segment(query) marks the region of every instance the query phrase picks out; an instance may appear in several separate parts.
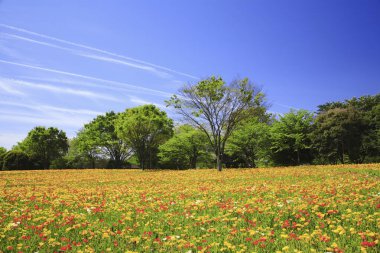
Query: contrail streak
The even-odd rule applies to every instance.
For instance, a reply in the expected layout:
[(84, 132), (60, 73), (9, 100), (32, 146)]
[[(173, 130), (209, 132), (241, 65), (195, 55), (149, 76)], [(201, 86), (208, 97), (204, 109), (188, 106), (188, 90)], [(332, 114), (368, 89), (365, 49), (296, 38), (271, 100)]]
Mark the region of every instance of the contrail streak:
[(151, 63), (122, 55), (118, 54), (108, 51), (93, 47), (82, 44), (69, 41), (50, 36), (43, 34), (16, 27), (0, 23), (0, 26), (13, 30), (29, 34), (43, 38), (56, 41), (62, 43), (69, 45), (86, 49), (117, 57), (128, 60), (154, 67), (174, 73), (180, 75), (188, 77), (194, 79), (198, 80), (200, 78), (183, 72), (178, 71), (162, 66)]
[(137, 86), (120, 82), (103, 79), (90, 76), (73, 73), (47, 68), (30, 65), (14, 62), (2, 60), (0, 60), (1, 63), (9, 64), (28, 68), (40, 70), (53, 73), (77, 77), (90, 80), (117, 85), (122, 86), (127, 86), (133, 89), (135, 89), (135, 91), (140, 92), (144, 91), (146, 93), (152, 94), (152, 92), (156, 94), (157, 95), (165, 97), (169, 97), (173, 94), (153, 89), (142, 87)]
[(100, 61), (113, 63), (120, 64), (139, 69), (153, 73), (161, 77), (166, 77), (171, 75), (161, 70), (157, 70), (157, 68), (156, 68), (138, 63), (122, 60), (116, 59), (118, 58), (105, 57), (101, 55), (90, 54), (85, 52), (76, 50), (71, 48), (65, 47), (50, 43), (29, 38), (12, 34), (2, 32), (1, 35), (2, 34), (9, 37), (10, 38), (21, 40), (36, 44), (63, 50), (72, 54)]

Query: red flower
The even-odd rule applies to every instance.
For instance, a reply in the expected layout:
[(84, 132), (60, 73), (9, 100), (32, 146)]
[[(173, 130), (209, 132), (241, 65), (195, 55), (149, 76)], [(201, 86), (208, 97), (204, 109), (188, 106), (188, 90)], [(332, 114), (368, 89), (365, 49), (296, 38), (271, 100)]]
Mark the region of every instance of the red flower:
[(376, 246), (376, 242), (363, 241), (361, 244), (363, 247), (372, 247)]
[(327, 242), (331, 241), (329, 240), (331, 239), (325, 236), (320, 236), (320, 241)]
[(289, 220), (285, 220), (282, 226), (282, 228), (286, 228), (290, 227), (290, 223)]
[(65, 246), (63, 246), (59, 249), (63, 251), (71, 250), (71, 245), (69, 244)]

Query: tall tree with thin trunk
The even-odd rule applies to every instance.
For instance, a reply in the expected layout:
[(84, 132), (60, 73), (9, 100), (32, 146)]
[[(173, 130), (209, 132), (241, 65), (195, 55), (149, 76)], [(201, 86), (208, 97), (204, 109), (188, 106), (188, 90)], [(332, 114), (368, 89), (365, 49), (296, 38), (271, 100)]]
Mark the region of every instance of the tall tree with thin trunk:
[(172, 106), (182, 116), (184, 120), (203, 131), (207, 136), (216, 157), (216, 163), (218, 171), (222, 171), (223, 156), (226, 142), (239, 123), (251, 116), (248, 109), (256, 107), (262, 107), (263, 103), (264, 95), (249, 82), (248, 79), (236, 80), (227, 85), (222, 78), (213, 76), (197, 83), (198, 84), (184, 86), (179, 92), (179, 95), (173, 95), (170, 100), (166, 101), (168, 106)]

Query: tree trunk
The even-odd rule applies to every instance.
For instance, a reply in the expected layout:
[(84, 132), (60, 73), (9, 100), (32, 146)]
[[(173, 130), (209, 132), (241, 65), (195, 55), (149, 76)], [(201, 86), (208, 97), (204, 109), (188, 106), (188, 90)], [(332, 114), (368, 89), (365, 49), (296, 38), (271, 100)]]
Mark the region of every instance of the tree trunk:
[(140, 169), (144, 170), (145, 169), (144, 164), (144, 156), (140, 154), (139, 156), (140, 168)]
[(300, 165), (300, 152), (297, 148), (297, 165)]
[(143, 171), (145, 169), (144, 166), (144, 162), (142, 161), (140, 161), (140, 167)]
[(190, 160), (191, 165), (190, 163), (191, 168), (196, 169), (197, 159), (198, 155), (197, 153), (197, 149), (195, 145), (193, 148), (193, 154)]
[(221, 155), (219, 154), (217, 154), (217, 169), (218, 171), (222, 171), (222, 162)]
[(50, 160), (49, 162), (48, 158), (45, 158), (43, 162), (43, 164), (44, 170), (45, 170), (49, 169), (50, 165)]
[(149, 169), (152, 169), (153, 165), (152, 167), (152, 157), (151, 150), (149, 150)]
[(197, 159), (198, 158), (194, 157), (191, 162), (191, 167), (192, 169), (196, 169)]

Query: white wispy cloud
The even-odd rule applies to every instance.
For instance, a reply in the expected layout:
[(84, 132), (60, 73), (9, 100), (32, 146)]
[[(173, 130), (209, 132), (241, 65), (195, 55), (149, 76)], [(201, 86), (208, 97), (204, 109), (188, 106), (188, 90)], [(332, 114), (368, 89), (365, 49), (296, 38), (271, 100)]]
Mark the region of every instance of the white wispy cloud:
[(101, 56), (101, 55), (82, 53), (78, 53), (78, 55), (89, 58), (106, 62), (114, 63), (124, 65), (135, 68), (151, 72), (155, 74), (160, 77), (167, 78), (171, 77), (171, 75), (165, 72), (161, 71), (158, 70), (152, 67), (135, 63), (117, 59), (109, 57)]
[(13, 58), (19, 59), (21, 58), (21, 54), (14, 49), (10, 48), (9, 46), (5, 45), (5, 43), (3, 39), (1, 39), (0, 42), (0, 53), (1, 55), (5, 55), (9, 56)]
[(4, 122), (9, 124), (10, 122), (14, 122), (28, 124), (32, 127), (37, 126), (50, 126), (62, 128), (63, 127), (71, 127), (78, 128), (82, 127), (85, 123), (89, 121), (89, 118), (81, 117), (74, 117), (71, 115), (56, 115), (56, 117), (44, 116), (37, 116), (33, 114), (8, 112), (6, 111), (0, 111), (0, 122)]
[(2, 35), (9, 38), (16, 39), (49, 47), (58, 49), (63, 50), (72, 54), (99, 61), (117, 64), (123, 65), (134, 68), (150, 72), (160, 77), (167, 78), (173, 77), (166, 72), (157, 70), (157, 69), (150, 66), (140, 64), (110, 57), (106, 57), (98, 54), (90, 54), (86, 52), (80, 50), (76, 50), (71, 48), (65, 47), (55, 44), (50, 43), (21, 36), (13, 34), (5, 33), (3, 31)]
[(0, 78), (0, 83), (5, 83), (9, 85), (10, 86), (14, 86), (21, 85), (36, 89), (40, 89), (56, 93), (62, 94), (66, 94), (84, 97), (92, 99), (99, 99), (112, 101), (117, 102), (123, 102), (123, 101), (119, 99), (112, 96), (102, 94), (98, 94), (94, 92), (86, 90), (67, 88), (63, 87), (59, 87), (54, 85), (39, 83), (25, 81), (21, 80), (4, 78)]
[(129, 101), (135, 104), (140, 105), (152, 104), (158, 107), (159, 108), (166, 110), (168, 109), (164, 104), (158, 103), (154, 103), (150, 101), (142, 99), (137, 97), (131, 96), (129, 96)]
[(102, 83), (113, 84), (111, 85), (116, 85), (120, 88), (122, 88), (127, 91), (131, 91), (139, 93), (145, 93), (159, 96), (168, 97), (172, 95), (171, 93), (143, 87), (129, 84), (121, 82), (113, 81), (105, 79), (98, 78), (90, 76), (78, 74), (70, 72), (62, 71), (49, 68), (47, 68), (31, 65), (25, 64), (9, 61), (4, 60), (0, 60), (0, 63), (10, 64), (12, 65), (33, 69), (38, 70), (64, 75), (90, 80)]
[(146, 66), (150, 66), (151, 68), (145, 70), (154, 70), (154, 72), (158, 73), (158, 69), (177, 74), (178, 75), (185, 76), (194, 79), (198, 80), (200, 78), (193, 75), (179, 71), (169, 68), (148, 62), (118, 54), (108, 51), (78, 43), (73, 42), (66, 40), (61, 39), (32, 31), (17, 27), (4, 24), (0, 24), (0, 26), (15, 31), (24, 33), (42, 38), (54, 41), (68, 45), (73, 46), (84, 49), (89, 50), (107, 55), (138, 63)]
[(85, 109), (73, 109), (64, 107), (60, 107), (43, 104), (37, 103), (27, 103), (29, 104), (16, 102), (8, 101), (0, 101), (0, 104), (16, 107), (20, 107), (29, 109), (45, 113), (50, 113), (48, 112), (54, 113), (58, 112), (71, 114), (90, 115), (94, 115), (92, 116), (98, 115), (103, 113), (103, 112)]
[(26, 76), (20, 76), (21, 79), (26, 80), (37, 81), (42, 82), (53, 83), (62, 84), (66, 84), (78, 86), (82, 86), (94, 88), (94, 87), (99, 88), (115, 91), (120, 92), (125, 91), (123, 92), (128, 91), (127, 89), (103, 84), (99, 84), (95, 82), (84, 81), (82, 80), (70, 78), (47, 77), (42, 77)]
[(25, 94), (24, 92), (20, 91), (20, 90), (13, 87), (13, 85), (11, 85), (5, 80), (0, 79), (0, 91), (2, 90), (4, 92), (8, 94), (16, 95), (20, 95), (24, 96)]
[(2, 146), (9, 150), (14, 145), (23, 140), (26, 136), (25, 134), (16, 133), (12, 132), (1, 132), (0, 135), (0, 140), (1, 146)]
[(16, 39), (24, 41), (41, 45), (46, 46), (63, 50), (68, 51), (72, 53), (76, 53), (77, 51), (73, 49), (65, 47), (60, 46), (55, 44), (50, 43), (37, 40), (13, 34), (1, 32), (2, 37), (4, 37)]
[[(103, 112), (85, 109), (75, 109), (63, 107), (59, 107), (46, 104), (36, 103), (29, 101), (26, 103), (10, 101), (0, 101), (0, 105), (6, 105), (4, 106), (0, 106), (0, 125), (16, 123), (24, 128), (31, 129), (36, 126), (57, 127), (66, 131), (69, 137), (75, 136), (76, 131), (91, 120), (97, 115), (105, 113)], [(10, 148), (26, 136), (15, 132), (11, 133), (7, 132), (5, 131), (1, 131), (0, 136), (0, 145), (5, 147)], [(32, 110), (30, 111), (24, 109), (26, 109)]]

